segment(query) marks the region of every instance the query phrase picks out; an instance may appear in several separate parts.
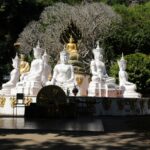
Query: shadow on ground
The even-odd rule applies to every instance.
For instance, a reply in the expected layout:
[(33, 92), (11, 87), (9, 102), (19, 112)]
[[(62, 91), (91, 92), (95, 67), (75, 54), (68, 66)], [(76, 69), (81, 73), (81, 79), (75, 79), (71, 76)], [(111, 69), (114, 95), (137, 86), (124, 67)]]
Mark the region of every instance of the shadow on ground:
[(44, 131), (38, 132), (37, 133), (27, 130), (25, 132), (21, 131), (18, 133), (5, 132), (1, 133), (0, 140), (0, 149), (5, 150), (18, 150), (16, 149), (26, 150), (30, 149), (35, 150), (43, 149), (56, 150), (131, 150), (150, 150), (150, 132), (116, 132), (106, 133), (84, 132), (68, 132), (52, 133)]

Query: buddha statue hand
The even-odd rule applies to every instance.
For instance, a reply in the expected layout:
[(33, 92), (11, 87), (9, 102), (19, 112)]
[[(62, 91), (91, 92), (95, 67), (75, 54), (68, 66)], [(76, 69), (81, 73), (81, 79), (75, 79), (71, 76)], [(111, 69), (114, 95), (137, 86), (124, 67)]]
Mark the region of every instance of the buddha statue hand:
[(25, 72), (27, 73), (23, 73), (20, 77), (20, 81), (22, 81), (26, 78), (29, 73), (30, 72)]

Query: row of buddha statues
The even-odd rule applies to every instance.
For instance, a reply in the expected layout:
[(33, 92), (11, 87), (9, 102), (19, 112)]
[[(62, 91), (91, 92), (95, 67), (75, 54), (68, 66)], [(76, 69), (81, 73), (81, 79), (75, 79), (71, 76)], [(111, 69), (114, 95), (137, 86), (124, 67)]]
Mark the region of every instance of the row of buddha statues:
[[(35, 48), (33, 48), (34, 59), (31, 63), (31, 67), (24, 59), (24, 56), (21, 56), (21, 61), (17, 55), (12, 61), (12, 65), (14, 69), (10, 72), (10, 80), (6, 83), (2, 85), (2, 89), (0, 92), (0, 94), (7, 95), (13, 95), (17, 93), (23, 93), (28, 96), (36, 96), (42, 87), (49, 85), (56, 85), (60, 87), (68, 94), (68, 90), (70, 91), (69, 95), (73, 97), (72, 91), (74, 87), (78, 88), (78, 92), (77, 96), (88, 96), (111, 97), (115, 93), (115, 97), (133, 97), (138, 98), (142, 96), (136, 92), (136, 85), (128, 81), (128, 75), (126, 71), (126, 61), (123, 56), (118, 62), (119, 68), (120, 68), (119, 73), (119, 85), (116, 84), (115, 78), (109, 77), (106, 71), (105, 63), (103, 61), (103, 49), (99, 47), (99, 42), (97, 42), (97, 47), (93, 51), (94, 59), (90, 62), (91, 78), (88, 74), (84, 76), (80, 74), (82, 76), (82, 80), (85, 80), (86, 82), (81, 83), (78, 77), (80, 75), (76, 71), (74, 65), (69, 62), (73, 57), (76, 61), (80, 61), (80, 57), (77, 48), (76, 43), (73, 42), (73, 38), (71, 37), (69, 42), (60, 53), (60, 63), (55, 65), (52, 75), (52, 70), (49, 64), (49, 60), (50, 58), (46, 51), (44, 53), (44, 49), (40, 48), (39, 41)], [(120, 95), (118, 95), (118, 91), (120, 91)], [(50, 79), (51, 76), (51, 81)]]

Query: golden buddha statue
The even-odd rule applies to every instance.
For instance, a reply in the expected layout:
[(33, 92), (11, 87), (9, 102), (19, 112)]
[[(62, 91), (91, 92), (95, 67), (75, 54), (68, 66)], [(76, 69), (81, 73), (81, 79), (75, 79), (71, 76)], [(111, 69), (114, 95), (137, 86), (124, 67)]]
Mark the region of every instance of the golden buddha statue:
[(26, 72), (29, 72), (30, 68), (29, 63), (25, 61), (25, 56), (26, 55), (22, 54), (20, 56), (21, 61), (20, 59), (20, 75), (21, 75)]
[(71, 36), (69, 40), (69, 42), (66, 46), (67, 52), (72, 56), (73, 55), (77, 55), (78, 54), (77, 50), (77, 46), (75, 42), (74, 44), (74, 40), (72, 36)]

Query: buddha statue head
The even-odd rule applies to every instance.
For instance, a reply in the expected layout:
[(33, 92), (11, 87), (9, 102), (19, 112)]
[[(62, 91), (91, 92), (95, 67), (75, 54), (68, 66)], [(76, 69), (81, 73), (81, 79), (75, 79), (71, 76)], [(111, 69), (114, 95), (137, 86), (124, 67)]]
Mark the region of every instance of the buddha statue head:
[(127, 62), (124, 58), (123, 52), (122, 55), (121, 59), (117, 61), (120, 69), (121, 70), (125, 71), (126, 70), (126, 66)]
[(20, 68), (19, 67), (19, 58), (17, 53), (14, 59), (12, 59), (13, 64), (12, 62), (12, 66), (16, 69)]
[(48, 63), (48, 62), (50, 58), (51, 57), (47, 54), (46, 49), (42, 57), (42, 58), (44, 61), (44, 62)]
[(99, 43), (99, 41), (96, 42), (97, 46), (94, 50), (93, 48), (93, 51), (92, 51), (94, 55), (94, 59), (97, 60), (97, 59), (101, 61), (102, 61), (103, 57), (103, 50), (104, 49), (100, 48)]
[(69, 41), (69, 43), (74, 43), (74, 40), (72, 36), (70, 36)]
[(37, 58), (41, 58), (43, 51), (42, 47), (41, 49), (40, 47), (39, 40), (35, 48), (33, 48), (34, 53), (34, 57)]
[(69, 59), (69, 55), (66, 50), (64, 46), (63, 52), (62, 50), (60, 53), (60, 62), (64, 64), (67, 64)]

